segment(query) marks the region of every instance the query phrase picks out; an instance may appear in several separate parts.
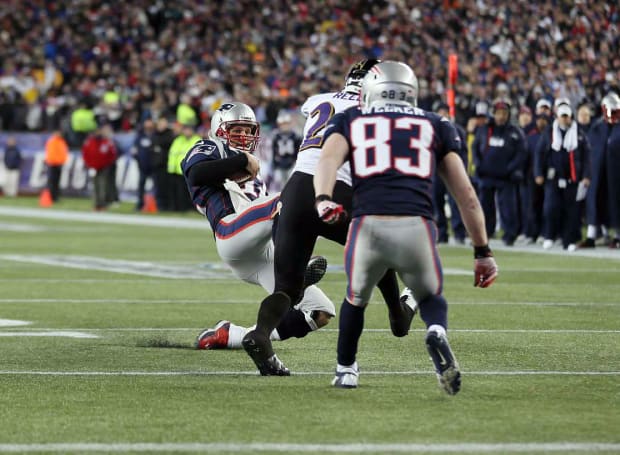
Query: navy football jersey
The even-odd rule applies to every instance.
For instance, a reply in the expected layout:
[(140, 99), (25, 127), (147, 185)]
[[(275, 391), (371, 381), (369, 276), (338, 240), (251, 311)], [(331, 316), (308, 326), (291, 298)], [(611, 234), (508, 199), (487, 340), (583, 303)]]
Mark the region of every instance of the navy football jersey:
[[(245, 203), (267, 194), (264, 182), (258, 177), (240, 185), (230, 181), (226, 181), (227, 188), (222, 184), (210, 186), (188, 186), (192, 200), (198, 211), (207, 217), (214, 231), (217, 224), (223, 217), (233, 213), (239, 212), (246, 207)], [(195, 144), (189, 151), (181, 163), (181, 167), (186, 180), (190, 168), (199, 162), (227, 158), (242, 153), (229, 148), (226, 144), (217, 144), (210, 140), (203, 139)], [(241, 193), (231, 194), (231, 188), (239, 188)]]
[(289, 169), (294, 165), (301, 142), (301, 137), (293, 131), (277, 131), (272, 140), (273, 156), (273, 168), (285, 169)]
[(336, 132), (342, 134), (348, 142), (353, 187), (354, 191), (352, 216), (373, 215), (392, 215), (421, 216), (432, 219), (433, 215), (432, 188), (436, 166), (448, 152), (461, 150), (460, 138), (453, 124), (448, 120), (428, 111), (413, 107), (386, 105), (375, 106), (365, 109), (353, 107), (335, 115), (327, 126), (325, 138)]

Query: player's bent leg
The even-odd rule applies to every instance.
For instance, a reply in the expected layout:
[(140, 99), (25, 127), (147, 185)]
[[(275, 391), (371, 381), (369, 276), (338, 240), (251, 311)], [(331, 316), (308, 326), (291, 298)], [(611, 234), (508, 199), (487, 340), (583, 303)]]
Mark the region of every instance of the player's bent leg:
[(291, 337), (302, 338), (310, 332), (314, 331), (328, 324), (330, 320), (335, 314), (335, 307), (329, 298), (318, 287), (313, 285), (305, 290), (302, 301), (292, 309), (288, 311), (276, 329), (282, 341)]
[(457, 394), (461, 386), (461, 375), (459, 369), (458, 363), (450, 347), (444, 327), (437, 325), (432, 325), (428, 330), (425, 340), (427, 350), (433, 362), (438, 380), (439, 386), (447, 393), (451, 395)]
[(402, 294), (399, 296), (398, 282), (394, 270), (388, 269), (377, 284), (377, 286), (381, 292), (388, 309), (389, 320), (391, 330), (394, 336), (399, 337), (403, 337), (407, 335), (413, 318), (415, 314), (410, 306), (405, 305)]
[(448, 394), (453, 395), (459, 391), (461, 386), (461, 376), (458, 364), (449, 344), (446, 331), (447, 325), (447, 303), (443, 296), (431, 294), (420, 300), (419, 303), (420, 315), (427, 326), (427, 333), (425, 341), (427, 350), (434, 365), (440, 387)]
[(399, 337), (403, 337), (407, 335), (410, 329), (412, 321), (418, 310), (418, 306), (410, 289), (405, 287), (399, 298), (399, 312), (389, 311), (390, 328), (394, 336)]
[(342, 303), (339, 321), (339, 332), (337, 344), (337, 361), (336, 374), (331, 384), (336, 387), (353, 388), (357, 387), (358, 383), (359, 371), (356, 360), (356, 356), (360, 337), (362, 333), (364, 325), (364, 320), (365, 306), (356, 306), (352, 304), (345, 298)]
[(262, 301), (258, 314), (257, 327), (244, 336), (242, 343), (243, 348), (253, 361), (258, 369), (261, 375), (266, 376), (274, 375), (277, 376), (289, 376), (290, 372), (275, 355), (269, 336), (272, 329), (276, 327), (291, 306), (291, 300), (287, 295), (281, 292), (275, 292)]

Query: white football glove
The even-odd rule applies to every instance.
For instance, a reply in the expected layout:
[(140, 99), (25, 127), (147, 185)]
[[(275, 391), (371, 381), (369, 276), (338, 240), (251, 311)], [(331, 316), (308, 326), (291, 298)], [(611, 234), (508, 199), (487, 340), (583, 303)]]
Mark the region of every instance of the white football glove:
[(329, 199), (316, 200), (315, 206), (319, 217), (324, 223), (330, 224), (334, 224), (339, 222), (345, 218), (346, 212), (343, 206)]

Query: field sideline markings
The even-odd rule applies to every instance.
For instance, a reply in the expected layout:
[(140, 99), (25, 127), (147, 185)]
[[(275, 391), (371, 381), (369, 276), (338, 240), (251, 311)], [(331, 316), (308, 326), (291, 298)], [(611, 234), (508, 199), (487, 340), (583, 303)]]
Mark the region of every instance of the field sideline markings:
[[(55, 219), (64, 222), (76, 221), (100, 224), (114, 224), (140, 226), (151, 226), (155, 227), (204, 230), (211, 230), (209, 224), (196, 213), (193, 218), (187, 217), (149, 217), (140, 215), (84, 212), (68, 210), (55, 210), (51, 211), (47, 209), (20, 207), (0, 207), (0, 215), (29, 218)], [(506, 247), (500, 240), (490, 240), (491, 248), (501, 251), (548, 255), (560, 255), (566, 257), (584, 257), (602, 259), (620, 260), (620, 256), (616, 251), (605, 248), (598, 248), (591, 250), (578, 250), (567, 255), (565, 251), (557, 247), (544, 251), (539, 245), (515, 246)], [(446, 248), (471, 248), (468, 246), (446, 246)]]
[[(559, 334), (577, 334), (581, 333), (588, 334), (620, 334), (620, 329), (450, 329), (450, 333), (536, 333)], [(182, 331), (199, 331), (204, 329), (204, 327), (197, 327), (193, 328), (185, 327), (140, 327), (96, 328), (38, 328), (32, 327), (28, 331), (88, 331), (111, 332), (159, 332)], [(381, 329), (365, 328), (364, 332), (385, 333), (391, 333), (390, 329)], [(9, 333), (16, 328), (10, 326), (2, 326), (0, 322), (0, 328)], [(339, 329), (331, 328), (323, 328), (320, 332), (332, 332), (337, 333)], [(410, 329), (410, 332), (425, 332), (425, 329)]]
[(185, 279), (189, 280), (200, 279), (219, 279), (228, 278), (233, 279), (232, 273), (223, 263), (206, 263), (198, 265), (183, 265), (165, 264), (148, 261), (140, 261), (120, 259), (112, 259), (94, 256), (74, 255), (44, 255), (22, 254), (1, 254), (0, 259), (12, 261), (39, 264), (58, 267), (72, 268), (82, 270), (95, 270), (114, 273), (128, 274), (169, 279)]
[[(0, 370), (0, 375), (50, 376), (128, 376), (132, 377), (185, 376), (259, 376), (258, 371), (241, 370), (237, 371), (229, 371), (225, 370), (217, 371), (59, 371), (15, 370)], [(546, 371), (526, 370), (504, 371), (472, 371), (462, 370), (463, 375), (480, 376), (620, 376), (620, 371), (558, 371), (554, 370)], [(435, 375), (435, 371), (427, 370), (397, 371), (374, 371), (364, 370), (363, 376), (399, 376), (422, 375)], [(333, 376), (333, 370), (328, 371), (303, 371), (291, 372), (291, 376)]]
[(60, 330), (44, 331), (31, 331), (33, 330), (26, 331), (0, 330), (0, 337), (54, 337), (77, 338), (83, 339), (86, 338), (90, 339), (99, 338), (99, 336), (87, 333), (75, 331)]
[[(259, 298), (255, 299), (179, 299), (175, 298), (167, 299), (83, 299), (69, 298), (65, 299), (59, 298), (0, 298), (0, 304), (7, 303), (93, 303), (97, 304), (134, 303), (138, 304), (142, 303), (173, 304), (194, 304), (196, 303), (208, 305), (213, 304), (252, 304), (257, 305), (261, 302)], [(526, 301), (522, 302), (490, 301), (484, 302), (478, 301), (474, 302), (464, 301), (450, 301), (449, 305), (475, 305), (490, 306), (497, 305), (518, 306), (520, 305), (529, 306), (613, 306), (620, 307), (620, 303), (616, 302), (530, 302)], [(369, 303), (372, 305), (384, 305), (383, 301), (374, 300)]]
[(567, 442), (559, 441), (543, 443), (528, 442), (522, 443), (363, 443), (320, 444), (316, 443), (212, 443), (56, 443), (34, 444), (0, 444), (0, 452), (163, 452), (230, 452), (234, 453), (249, 452), (315, 452), (344, 453), (393, 453), (397, 452), (408, 453), (508, 453), (556, 452), (578, 451), (585, 452), (603, 452), (620, 450), (620, 443), (588, 442)]

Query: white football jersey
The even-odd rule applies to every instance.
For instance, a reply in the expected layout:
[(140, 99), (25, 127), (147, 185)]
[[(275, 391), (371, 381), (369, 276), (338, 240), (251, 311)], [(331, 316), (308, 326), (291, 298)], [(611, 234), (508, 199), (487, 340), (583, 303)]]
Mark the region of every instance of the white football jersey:
[[(315, 95), (307, 99), (300, 109), (306, 120), (303, 132), (303, 137), (294, 170), (314, 175), (320, 156), (325, 128), (330, 119), (336, 114), (350, 107), (359, 105), (359, 94), (346, 92), (333, 92)], [(348, 161), (337, 171), (337, 179), (351, 186), (350, 167)]]

